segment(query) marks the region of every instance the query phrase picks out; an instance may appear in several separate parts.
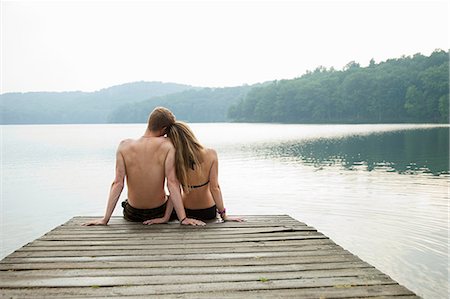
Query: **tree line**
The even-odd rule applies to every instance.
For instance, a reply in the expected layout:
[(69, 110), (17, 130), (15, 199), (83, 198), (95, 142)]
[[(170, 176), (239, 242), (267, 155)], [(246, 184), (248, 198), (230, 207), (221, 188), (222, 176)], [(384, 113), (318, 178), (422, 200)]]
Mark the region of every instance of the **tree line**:
[(268, 122), (291, 123), (380, 123), (403, 122), (449, 122), (449, 51), (437, 50), (429, 56), (418, 54), (376, 63), (372, 60), (366, 68), (353, 61), (340, 70), (331, 68), (319, 67), (296, 79), (271, 81), (257, 84), (222, 88), (203, 88), (173, 83), (151, 82), (136, 82), (119, 85), (93, 92), (46, 92), (8, 93), (0, 95), (0, 124), (39, 124), (86, 123), (146, 123), (149, 112), (156, 106), (166, 106), (174, 112), (178, 119), (190, 122)]
[(324, 67), (319, 67), (296, 79), (274, 81), (264, 86), (254, 88), (238, 103), (230, 107), (228, 113), (229, 118), (235, 121), (257, 122), (304, 123), (347, 123), (436, 122), (449, 123), (449, 51), (436, 50), (429, 57), (419, 54), (393, 59), (377, 63), (372, 59), (367, 67), (362, 67), (357, 63), (353, 61), (347, 64), (343, 70), (328, 69)]

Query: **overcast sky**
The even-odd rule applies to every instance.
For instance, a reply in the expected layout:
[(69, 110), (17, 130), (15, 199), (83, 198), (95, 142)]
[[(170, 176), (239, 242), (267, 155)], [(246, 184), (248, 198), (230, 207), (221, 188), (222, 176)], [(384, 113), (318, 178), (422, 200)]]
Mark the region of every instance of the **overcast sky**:
[(340, 69), (352, 59), (364, 66), (373, 58), (378, 62), (420, 52), (428, 56), (436, 48), (449, 49), (449, 5), (447, 1), (332, 1), (164, 1), (75, 1), (1, 1), (1, 92), (96, 90), (118, 84), (144, 80), (182, 83), (198, 86), (222, 87), (298, 77), (320, 65)]

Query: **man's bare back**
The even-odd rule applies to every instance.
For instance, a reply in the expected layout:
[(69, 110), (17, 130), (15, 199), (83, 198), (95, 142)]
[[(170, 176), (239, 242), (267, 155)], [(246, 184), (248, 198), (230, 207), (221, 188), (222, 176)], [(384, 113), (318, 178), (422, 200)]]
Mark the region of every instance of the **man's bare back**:
[(122, 141), (119, 147), (119, 152), (123, 157), (127, 175), (128, 198), (128, 202), (132, 207), (140, 209), (149, 209), (159, 207), (165, 203), (166, 197), (164, 189), (165, 173), (165, 161), (169, 151), (173, 147), (170, 141), (164, 137), (142, 137), (135, 140), (129, 139)]

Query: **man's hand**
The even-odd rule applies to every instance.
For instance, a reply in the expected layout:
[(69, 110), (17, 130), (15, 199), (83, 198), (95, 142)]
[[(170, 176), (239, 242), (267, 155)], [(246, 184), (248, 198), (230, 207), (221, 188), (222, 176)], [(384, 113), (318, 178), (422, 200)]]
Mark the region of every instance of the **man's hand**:
[(101, 225), (106, 226), (108, 222), (108, 221), (103, 218), (102, 219), (92, 220), (88, 222), (83, 223), (82, 226), (90, 226)]
[(190, 218), (184, 218), (180, 223), (183, 225), (201, 226), (205, 226), (206, 224), (202, 221)]
[(167, 221), (164, 217), (162, 218), (158, 218), (147, 220), (143, 222), (144, 225), (159, 224), (163, 224), (168, 222), (168, 219)]

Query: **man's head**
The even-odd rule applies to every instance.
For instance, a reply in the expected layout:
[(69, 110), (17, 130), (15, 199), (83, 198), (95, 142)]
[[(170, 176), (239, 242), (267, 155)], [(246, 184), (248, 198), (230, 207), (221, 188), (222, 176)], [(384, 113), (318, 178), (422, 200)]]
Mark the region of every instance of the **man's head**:
[(174, 115), (169, 109), (162, 107), (156, 107), (151, 113), (149, 116), (148, 123), (148, 130), (155, 132), (159, 131), (164, 130), (162, 134), (164, 135), (167, 131), (168, 128), (175, 123), (176, 119)]

